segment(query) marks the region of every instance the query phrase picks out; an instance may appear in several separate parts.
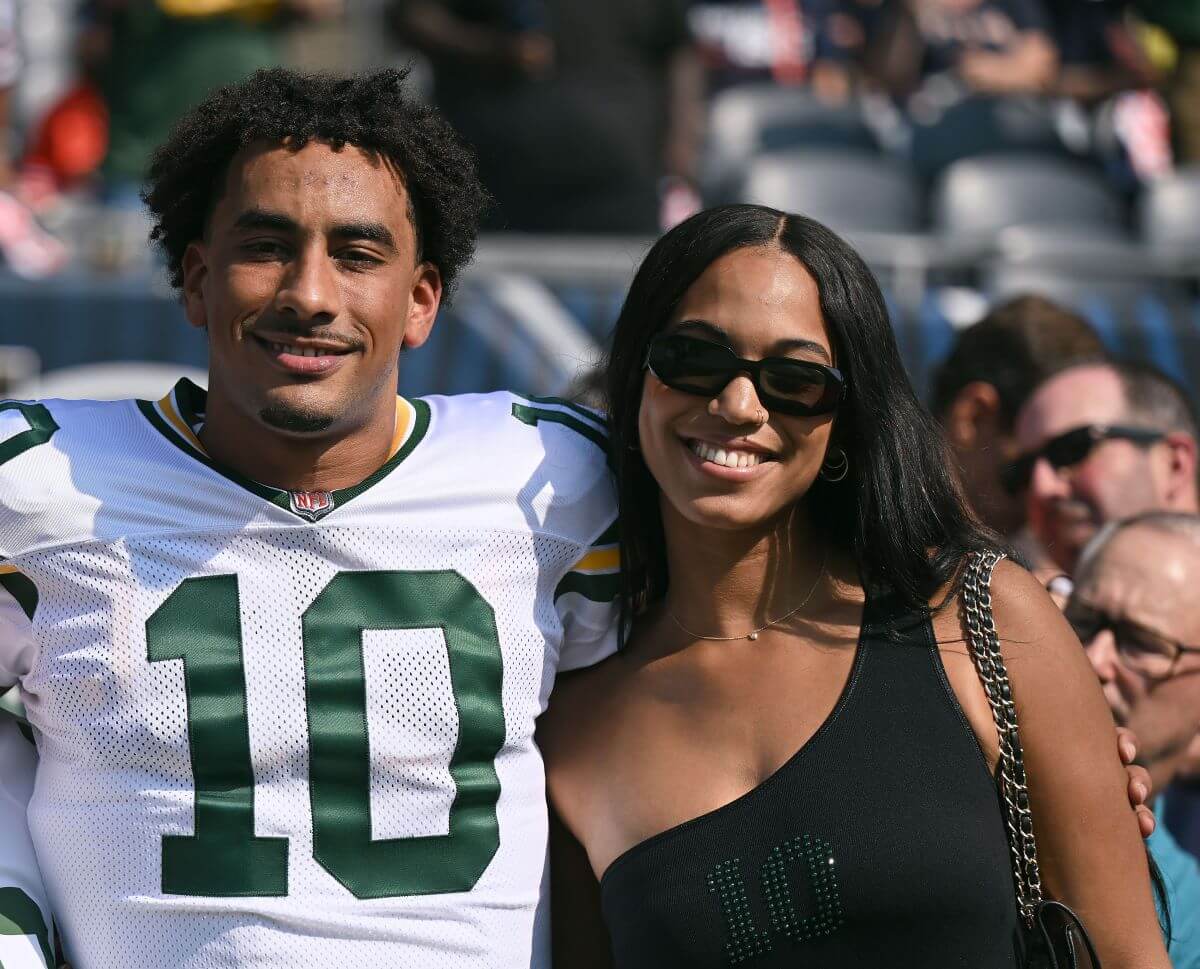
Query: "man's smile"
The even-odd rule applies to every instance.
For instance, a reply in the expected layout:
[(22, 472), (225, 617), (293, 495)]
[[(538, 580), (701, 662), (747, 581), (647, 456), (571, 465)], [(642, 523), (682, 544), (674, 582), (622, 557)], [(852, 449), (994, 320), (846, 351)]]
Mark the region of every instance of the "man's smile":
[(324, 376), (340, 368), (346, 357), (357, 351), (344, 343), (308, 338), (252, 333), (250, 337), (256, 345), (260, 347), (274, 364), (288, 373), (306, 376)]

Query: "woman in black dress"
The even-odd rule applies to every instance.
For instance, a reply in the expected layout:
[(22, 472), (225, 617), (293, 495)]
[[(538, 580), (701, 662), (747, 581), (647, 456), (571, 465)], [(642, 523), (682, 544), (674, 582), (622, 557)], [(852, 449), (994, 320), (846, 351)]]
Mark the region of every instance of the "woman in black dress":
[[(1022, 964), (1009, 849), (993, 776), (998, 744), (988, 702), (964, 643), (957, 604), (965, 556), (996, 543), (971, 516), (954, 481), (940, 435), (908, 384), (878, 287), (855, 251), (815, 221), (745, 204), (703, 212), (658, 241), (637, 274), (616, 327), (606, 381), (620, 503), (624, 604), (633, 625), (624, 650), (597, 668), (561, 680), (540, 730), (551, 798), (562, 824), (553, 870), (557, 964), (569, 968), (615, 964), (620, 969), (811, 966), (1012, 969)], [(991, 580), (996, 623), (1016, 700), (1045, 893), (1072, 906), (1088, 926), (1106, 969), (1170, 966), (1157, 923), (1146, 860), (1112, 744), (1112, 719), (1081, 647), (1040, 585), (1020, 567), (1002, 561)]]

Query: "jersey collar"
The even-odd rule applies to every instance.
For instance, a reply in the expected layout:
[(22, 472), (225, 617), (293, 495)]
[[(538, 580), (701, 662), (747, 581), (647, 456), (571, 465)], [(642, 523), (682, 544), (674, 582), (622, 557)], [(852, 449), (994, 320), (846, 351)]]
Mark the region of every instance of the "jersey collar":
[(330, 492), (295, 492), (264, 485), (214, 461), (206, 452), (198, 436), (198, 429), (203, 425), (206, 408), (207, 392), (186, 378), (180, 380), (168, 394), (156, 402), (137, 400), (137, 407), (155, 429), (186, 454), (243, 488), (307, 521), (315, 521), (361, 494), (384, 478), (410, 455), (427, 433), (430, 421), (429, 405), (421, 399), (410, 400), (397, 395), (395, 432), (389, 459), (377, 470), (357, 485)]

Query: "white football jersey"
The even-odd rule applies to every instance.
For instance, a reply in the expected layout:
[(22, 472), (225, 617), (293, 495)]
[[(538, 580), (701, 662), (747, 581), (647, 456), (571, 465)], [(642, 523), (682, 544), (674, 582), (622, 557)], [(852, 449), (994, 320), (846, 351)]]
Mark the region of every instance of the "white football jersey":
[(397, 401), (397, 433), (392, 460), (359, 486), (331, 493), (289, 493), (244, 479), (210, 461), (194, 431), (203, 420), (204, 391), (183, 381), (163, 401), (0, 403), (0, 690), (17, 683), (40, 757), (27, 820), (45, 888), (69, 960), (76, 969), (213, 969), (239, 966), (458, 969), (548, 965), (545, 919), (539, 905), (546, 855), (545, 775), (532, 736), (558, 670), (593, 664), (615, 650), (615, 494), (605, 461), (603, 423), (593, 412), (559, 401), (495, 394)]

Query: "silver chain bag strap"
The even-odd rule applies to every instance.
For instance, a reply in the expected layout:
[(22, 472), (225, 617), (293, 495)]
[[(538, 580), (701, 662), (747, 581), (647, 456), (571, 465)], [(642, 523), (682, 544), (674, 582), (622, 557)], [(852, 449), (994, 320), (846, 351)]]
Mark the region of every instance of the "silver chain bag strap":
[(987, 697), (999, 739), (999, 755), (996, 771), (1013, 867), (1017, 909), (1025, 934), (1026, 969), (1069, 969), (1080, 965), (1080, 945), (1087, 951), (1093, 969), (1100, 969), (1100, 961), (1078, 917), (1067, 906), (1044, 899), (1015, 706), (1007, 671), (1003, 661), (994, 620), (990, 590), (991, 574), (1004, 554), (998, 551), (972, 552), (964, 574), (961, 602), (969, 650)]

